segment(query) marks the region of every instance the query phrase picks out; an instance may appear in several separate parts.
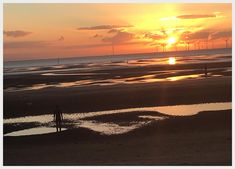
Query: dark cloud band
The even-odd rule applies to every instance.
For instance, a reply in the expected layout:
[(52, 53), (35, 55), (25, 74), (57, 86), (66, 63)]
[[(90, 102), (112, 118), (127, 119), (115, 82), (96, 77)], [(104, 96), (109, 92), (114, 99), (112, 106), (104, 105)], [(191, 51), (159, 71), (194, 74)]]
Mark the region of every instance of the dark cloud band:
[(193, 14), (191, 15), (182, 15), (176, 16), (176, 18), (181, 19), (196, 19), (209, 18), (213, 18), (217, 16), (213, 14), (205, 15), (197, 14)]
[(79, 30), (105, 30), (110, 29), (121, 28), (130, 27), (134, 27), (131, 25), (97, 25), (99, 26), (87, 27), (81, 27), (76, 29)]
[(13, 38), (23, 37), (28, 35), (32, 33), (32, 32), (25, 31), (19, 30), (15, 30), (17, 31), (6, 31), (2, 32), (5, 33), (3, 34), (9, 37), (15, 37)]

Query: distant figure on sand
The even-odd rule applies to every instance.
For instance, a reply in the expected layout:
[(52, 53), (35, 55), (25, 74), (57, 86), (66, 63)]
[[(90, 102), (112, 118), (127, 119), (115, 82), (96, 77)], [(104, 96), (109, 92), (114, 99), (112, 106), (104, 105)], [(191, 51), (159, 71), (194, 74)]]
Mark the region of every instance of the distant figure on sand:
[(61, 131), (61, 125), (63, 118), (62, 112), (58, 105), (56, 105), (54, 112), (54, 120), (56, 123), (56, 131), (58, 131), (56, 132)]
[(207, 78), (207, 65), (205, 65), (205, 75)]

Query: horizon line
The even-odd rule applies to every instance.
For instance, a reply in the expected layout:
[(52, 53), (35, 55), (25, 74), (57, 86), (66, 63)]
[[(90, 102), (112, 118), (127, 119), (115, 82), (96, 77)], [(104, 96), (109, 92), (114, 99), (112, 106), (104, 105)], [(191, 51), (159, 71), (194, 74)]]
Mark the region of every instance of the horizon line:
[(15, 60), (6, 60), (6, 62), (3, 58), (3, 63), (12, 62), (34, 61), (44, 60), (48, 60), (63, 59), (61, 60), (66, 59), (86, 58), (101, 57), (112, 57), (117, 56), (130, 55), (134, 54), (132, 55), (149, 54), (162, 54), (167, 53), (180, 52), (178, 53), (183, 52), (199, 51), (212, 50), (217, 50), (228, 49), (232, 50), (232, 47), (227, 47), (229, 48), (217, 48), (203, 49), (187, 50), (181, 50), (175, 51), (177, 50), (172, 51), (168, 51), (154, 52), (140, 53), (142, 52), (138, 53), (127, 53), (111, 55), (112, 54), (108, 55), (99, 55), (83, 56), (76, 56), (62, 57), (46, 58), (29, 59)]

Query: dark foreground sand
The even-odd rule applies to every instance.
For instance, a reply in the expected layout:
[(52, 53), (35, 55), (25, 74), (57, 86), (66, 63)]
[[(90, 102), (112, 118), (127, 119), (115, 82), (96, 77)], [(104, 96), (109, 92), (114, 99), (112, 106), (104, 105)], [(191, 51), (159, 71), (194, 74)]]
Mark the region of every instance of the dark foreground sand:
[(224, 111), (202, 112), (197, 115), (186, 117), (175, 117), (162, 121), (152, 123), (144, 128), (136, 129), (135, 131), (121, 135), (103, 136), (98, 133), (82, 128), (65, 131), (58, 134), (48, 134), (35, 136), (13, 137), (4, 137), (4, 165), (231, 165), (232, 157), (232, 118), (231, 110)]

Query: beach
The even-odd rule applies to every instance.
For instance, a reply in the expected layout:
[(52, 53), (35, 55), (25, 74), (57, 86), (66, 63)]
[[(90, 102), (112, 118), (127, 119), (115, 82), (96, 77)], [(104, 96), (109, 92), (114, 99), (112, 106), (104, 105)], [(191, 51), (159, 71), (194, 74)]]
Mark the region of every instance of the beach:
[[(11, 112), (9, 113), (4, 113), (4, 117), (12, 117), (25, 115), (46, 114), (51, 113), (55, 105), (60, 105), (64, 112), (81, 112), (105, 110), (136, 107), (160, 105), (168, 105), (227, 101), (231, 101), (232, 82), (231, 75), (231, 70), (226, 71), (231, 67), (231, 62), (221, 62), (217, 63), (207, 63), (210, 74), (204, 78), (204, 63), (183, 65), (164, 65), (150, 66), (152, 65), (119, 68), (113, 69), (108, 68), (103, 70), (89, 69), (85, 71), (75, 70), (70, 70), (66, 71), (62, 70), (57, 76), (44, 76), (43, 73), (4, 76), (4, 112)], [(89, 80), (89, 82), (84, 84), (76, 83), (85, 80)], [(93, 76), (85, 74), (87, 73), (93, 73)], [(73, 77), (66, 74), (75, 74)], [(85, 75), (79, 75), (82, 73)], [(21, 113), (18, 114), (13, 112)]]
[[(217, 105), (218, 103), (231, 105), (232, 97), (232, 80), (231, 61), (217, 61), (215, 57), (215, 62), (197, 62), (183, 65), (184, 59), (181, 60), (182, 64), (169, 65), (163, 64), (152, 64), (152, 60), (139, 66), (140, 61), (132, 63), (128, 62), (110, 63), (102, 66), (98, 65), (87, 66), (75, 65), (60, 69), (44, 67), (28, 72), (24, 70), (4, 76), (4, 134), (42, 126), (53, 127), (54, 123), (50, 121), (55, 105), (59, 105), (66, 116), (64, 126), (67, 129), (58, 134), (54, 132), (42, 134), (19, 136), (4, 136), (4, 165), (231, 165), (232, 143), (232, 113), (231, 106), (220, 109), (197, 109), (193, 114), (190, 106), (187, 110), (187, 105), (192, 106), (201, 104), (206, 108), (208, 103)], [(158, 111), (160, 106), (182, 106), (186, 114), (174, 114), (174, 110), (169, 114)], [(43, 121), (34, 121), (33, 117), (43, 117)], [(232, 57), (226, 55), (226, 59)], [(205, 65), (207, 69), (207, 75), (205, 71)]]
[(232, 144), (231, 117), (231, 110), (219, 112), (204, 112), (191, 117), (178, 117), (174, 119), (150, 125), (128, 134), (109, 136), (102, 136), (96, 133), (86, 129), (76, 129), (60, 133), (32, 136), (27, 136), (16, 138), (4, 138), (4, 165), (81, 165), (231, 165)]

